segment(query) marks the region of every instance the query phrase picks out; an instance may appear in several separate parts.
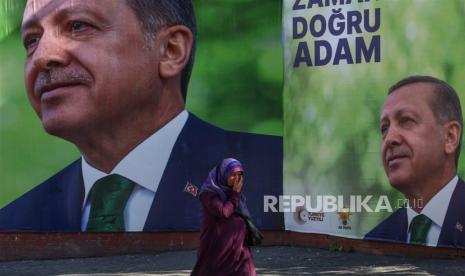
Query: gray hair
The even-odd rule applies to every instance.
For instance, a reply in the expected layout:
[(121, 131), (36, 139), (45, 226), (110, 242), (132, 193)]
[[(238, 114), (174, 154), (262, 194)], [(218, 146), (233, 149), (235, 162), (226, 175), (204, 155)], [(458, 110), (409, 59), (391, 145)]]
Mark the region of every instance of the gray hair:
[(187, 89), (193, 67), (194, 61), (196, 42), (196, 20), (193, 5), (191, 0), (126, 0), (129, 7), (133, 10), (137, 17), (145, 34), (148, 41), (154, 41), (157, 32), (161, 27), (177, 25), (183, 25), (189, 28), (193, 35), (194, 40), (189, 60), (181, 75), (181, 93), (184, 100), (186, 102)]

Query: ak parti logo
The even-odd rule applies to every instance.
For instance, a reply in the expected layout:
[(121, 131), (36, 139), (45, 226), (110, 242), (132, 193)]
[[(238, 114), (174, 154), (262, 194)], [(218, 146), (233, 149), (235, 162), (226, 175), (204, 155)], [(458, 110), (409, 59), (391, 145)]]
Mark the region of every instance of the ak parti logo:
[(338, 228), (341, 229), (347, 230), (351, 230), (351, 226), (349, 225), (350, 219), (350, 214), (351, 216), (350, 209), (348, 208), (343, 208), (338, 212), (339, 218), (340, 222), (341, 220), (342, 225), (339, 225)]

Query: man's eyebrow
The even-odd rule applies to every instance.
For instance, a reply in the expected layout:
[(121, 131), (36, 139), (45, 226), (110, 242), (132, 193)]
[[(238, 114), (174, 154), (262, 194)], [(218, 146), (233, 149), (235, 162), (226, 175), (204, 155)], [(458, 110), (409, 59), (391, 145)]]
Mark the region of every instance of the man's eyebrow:
[[(97, 19), (103, 20), (103, 18), (94, 11), (88, 6), (83, 4), (76, 4), (69, 7), (63, 8), (58, 10), (53, 16), (53, 20), (58, 20), (62, 18), (66, 18), (72, 14), (83, 13), (91, 15)], [(23, 23), (21, 27), (21, 31), (23, 32), (27, 29), (39, 25), (40, 19), (46, 15), (46, 6), (35, 14), (29, 19)]]
[[(393, 113), (393, 117), (397, 119), (407, 114), (408, 115), (415, 117), (413, 118), (418, 118), (418, 113), (414, 109), (408, 108), (401, 108), (397, 110), (396, 110), (394, 114)], [(383, 117), (381, 117), (380, 122), (381, 122), (384, 120), (388, 120), (386, 115)]]
[(410, 114), (414, 116), (417, 116), (417, 114), (414, 110), (407, 108), (402, 108), (398, 110), (397, 110), (394, 115), (396, 117), (402, 116), (403, 115), (407, 113), (408, 114)]
[[(25, 30), (29, 28), (34, 27), (38, 25), (41, 18), (45, 17), (45, 16), (58, 8), (65, 0), (59, 0), (55, 1), (51, 1), (36, 11), (32, 14), (31, 18), (22, 23), (21, 27), (21, 31), (23, 34)], [(33, 6), (28, 8), (35, 10), (34, 9), (35, 6), (32, 2), (28, 4)]]
[(21, 33), (23, 33), (28, 29), (39, 25), (39, 18), (36, 17), (38, 16), (33, 16), (33, 17), (24, 22), (23, 23), (21, 26)]
[(380, 124), (383, 123), (383, 122), (388, 120), (387, 116), (384, 111), (384, 107), (383, 110), (380, 116), (379, 121)]
[[(407, 113), (409, 114), (413, 114), (411, 115), (416, 116), (416, 112), (414, 110), (407, 108), (403, 107), (405, 108), (402, 108), (395, 110), (394, 115), (395, 119), (396, 118), (403, 115)], [(388, 119), (386, 114), (381, 114), (380, 121), (381, 124), (383, 121), (387, 121)]]

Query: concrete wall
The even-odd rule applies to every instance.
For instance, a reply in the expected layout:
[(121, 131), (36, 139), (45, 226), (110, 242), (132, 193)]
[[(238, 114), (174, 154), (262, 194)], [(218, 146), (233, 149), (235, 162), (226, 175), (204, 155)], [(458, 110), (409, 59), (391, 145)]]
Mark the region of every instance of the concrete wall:
[[(168, 232), (146, 233), (26, 233), (0, 233), (0, 261), (31, 259), (50, 259), (84, 257), (144, 253), (152, 253), (171, 250), (194, 249), (199, 245), (199, 232)], [(341, 251), (350, 251), (386, 255), (409, 256), (424, 256), (442, 258), (465, 258), (465, 249), (424, 247), (382, 242), (375, 242), (344, 238), (318, 234), (299, 233), (286, 231), (264, 231), (264, 246), (281, 245), (311, 247)]]

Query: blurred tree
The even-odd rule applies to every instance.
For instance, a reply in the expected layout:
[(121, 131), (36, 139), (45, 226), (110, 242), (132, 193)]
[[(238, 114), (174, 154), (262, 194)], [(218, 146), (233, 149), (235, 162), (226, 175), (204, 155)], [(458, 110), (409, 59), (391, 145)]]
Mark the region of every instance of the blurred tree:
[(196, 64), (194, 68), (193, 77), (188, 98), (188, 109), (213, 123), (229, 129), (259, 133), (282, 135), (282, 80), (283, 72), (281, 42), (281, 6), (280, 1), (260, 1), (201, 0), (195, 2), (199, 30), (198, 35), (199, 44), (196, 57)]
[(0, 41), (11, 33), (18, 28), (20, 19), (21, 18), (25, 3), (25, 0), (3, 0), (0, 3)]

